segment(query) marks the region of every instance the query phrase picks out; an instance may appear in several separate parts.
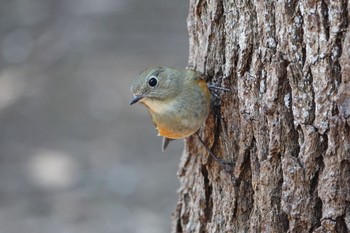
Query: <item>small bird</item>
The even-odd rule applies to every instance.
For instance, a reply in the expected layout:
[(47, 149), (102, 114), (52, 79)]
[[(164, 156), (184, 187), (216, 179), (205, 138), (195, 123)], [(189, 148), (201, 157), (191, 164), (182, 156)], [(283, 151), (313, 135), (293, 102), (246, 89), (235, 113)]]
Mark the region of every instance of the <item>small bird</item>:
[(170, 140), (175, 139), (180, 139), (185, 138), (195, 133), (204, 123), (208, 116), (210, 108), (211, 97), (208, 86), (201, 73), (187, 69), (175, 69), (162, 66), (156, 66), (148, 69), (142, 72), (134, 81), (131, 87), (131, 91), (134, 97), (130, 103), (130, 105), (140, 102), (147, 107), (160, 136), (164, 136), (162, 149), (165, 150)]

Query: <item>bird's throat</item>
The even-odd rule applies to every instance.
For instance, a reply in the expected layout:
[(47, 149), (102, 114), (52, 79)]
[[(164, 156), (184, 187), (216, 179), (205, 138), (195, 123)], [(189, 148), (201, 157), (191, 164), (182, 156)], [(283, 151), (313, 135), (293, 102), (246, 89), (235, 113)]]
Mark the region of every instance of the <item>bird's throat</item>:
[(172, 101), (161, 100), (155, 99), (146, 98), (141, 101), (147, 106), (147, 108), (152, 112), (158, 114), (165, 114), (173, 111), (174, 109), (174, 103), (172, 103)]

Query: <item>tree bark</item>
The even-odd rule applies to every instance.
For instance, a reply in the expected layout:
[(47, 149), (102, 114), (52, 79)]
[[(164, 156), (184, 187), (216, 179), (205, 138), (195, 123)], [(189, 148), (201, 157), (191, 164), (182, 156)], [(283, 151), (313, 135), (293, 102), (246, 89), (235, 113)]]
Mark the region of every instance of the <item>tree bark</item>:
[(199, 132), (201, 137), (215, 155), (226, 161), (234, 163), (228, 170), (213, 160), (195, 135), (187, 139), (178, 174), (180, 182), (179, 199), (173, 218), (173, 232), (350, 232), (350, 55), (349, 2), (345, 0), (299, 1), (295, 0), (273, 1), (250, 1), (190, 0), (188, 23), (190, 45), (189, 66), (206, 74), (210, 83), (231, 89), (231, 92), (215, 91), (212, 112), (206, 123)]

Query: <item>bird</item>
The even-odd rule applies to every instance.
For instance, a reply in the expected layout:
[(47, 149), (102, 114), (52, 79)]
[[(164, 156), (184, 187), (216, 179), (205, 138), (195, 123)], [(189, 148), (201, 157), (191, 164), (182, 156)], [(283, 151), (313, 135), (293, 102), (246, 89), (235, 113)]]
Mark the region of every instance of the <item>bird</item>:
[(197, 132), (199, 128), (203, 125), (208, 117), (210, 109), (211, 97), (208, 85), (204, 79), (204, 75), (194, 70), (188, 69), (179, 69), (162, 66), (156, 66), (147, 69), (140, 73), (133, 82), (131, 86), (131, 91), (133, 95), (130, 105), (137, 103), (141, 103), (146, 106), (151, 116), (151, 118), (158, 132), (158, 135), (163, 136), (162, 150), (164, 151), (171, 140), (178, 139), (182, 139), (188, 137)]

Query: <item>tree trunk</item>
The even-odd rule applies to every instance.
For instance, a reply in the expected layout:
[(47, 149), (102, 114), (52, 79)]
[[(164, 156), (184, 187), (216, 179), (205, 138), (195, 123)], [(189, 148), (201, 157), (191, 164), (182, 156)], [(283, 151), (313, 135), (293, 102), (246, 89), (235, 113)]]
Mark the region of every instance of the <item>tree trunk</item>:
[(189, 66), (206, 74), (210, 83), (228, 88), (233, 92), (215, 91), (212, 113), (200, 131), (201, 137), (215, 155), (226, 161), (233, 163), (232, 169), (227, 169), (213, 160), (195, 135), (187, 139), (178, 174), (180, 180), (179, 199), (173, 218), (173, 232), (350, 232), (350, 55), (349, 2), (344, 0), (300, 1), (295, 0), (275, 1), (248, 1), (190, 0), (188, 23), (190, 42)]

